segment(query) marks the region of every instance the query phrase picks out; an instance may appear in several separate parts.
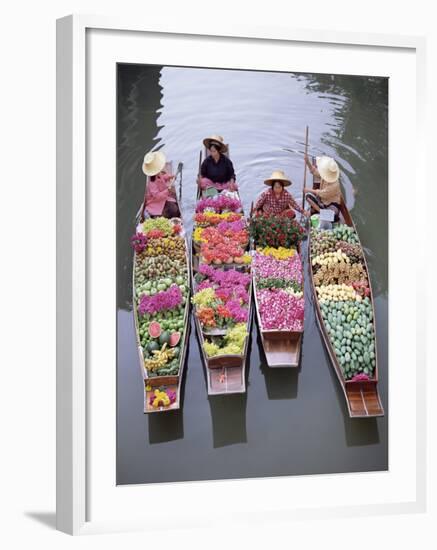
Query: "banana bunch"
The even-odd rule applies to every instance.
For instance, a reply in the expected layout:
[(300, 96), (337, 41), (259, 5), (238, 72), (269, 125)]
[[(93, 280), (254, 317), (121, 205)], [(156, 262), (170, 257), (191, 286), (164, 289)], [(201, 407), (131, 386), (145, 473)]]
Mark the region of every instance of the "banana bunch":
[(167, 343), (165, 343), (160, 350), (156, 350), (152, 351), (153, 355), (154, 355), (153, 359), (147, 359), (144, 361), (146, 369), (152, 372), (161, 368), (165, 366), (169, 360), (173, 358), (174, 354), (173, 349), (167, 349)]

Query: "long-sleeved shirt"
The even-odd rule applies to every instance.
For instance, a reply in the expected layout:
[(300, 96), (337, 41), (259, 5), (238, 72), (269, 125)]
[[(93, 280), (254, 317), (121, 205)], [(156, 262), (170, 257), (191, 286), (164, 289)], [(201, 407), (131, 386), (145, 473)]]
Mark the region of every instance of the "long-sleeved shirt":
[(328, 205), (332, 203), (340, 204), (341, 200), (341, 190), (340, 185), (338, 180), (334, 181), (336, 182), (329, 183), (322, 179), (316, 167), (310, 163), (308, 165), (311, 173), (320, 179), (320, 186), (317, 194), (324, 205)]
[(212, 181), (216, 183), (221, 183), (230, 182), (228, 181), (235, 178), (235, 174), (233, 165), (231, 160), (223, 154), (221, 154), (217, 163), (216, 163), (211, 155), (205, 158), (201, 166), (201, 176), (208, 178)]
[(283, 189), (279, 195), (276, 195), (272, 188), (270, 188), (263, 192), (257, 200), (254, 207), (255, 211), (261, 209), (268, 214), (279, 214), (288, 209), (296, 210), (301, 213), (303, 213), (301, 206), (297, 203), (289, 192)]
[(166, 201), (175, 202), (176, 200), (169, 190), (168, 184), (172, 176), (169, 174), (158, 174), (153, 180), (149, 179), (147, 186), (146, 193), (145, 209), (152, 215), (161, 215), (163, 211)]

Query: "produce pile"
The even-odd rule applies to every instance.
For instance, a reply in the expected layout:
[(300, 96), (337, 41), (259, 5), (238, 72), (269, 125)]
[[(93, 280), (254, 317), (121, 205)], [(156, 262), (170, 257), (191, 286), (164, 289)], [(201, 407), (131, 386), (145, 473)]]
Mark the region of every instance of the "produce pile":
[(367, 380), (373, 377), (376, 365), (375, 334), (372, 304), (370, 300), (370, 289), (368, 276), (365, 266), (363, 254), (357, 234), (353, 228), (343, 224), (336, 224), (332, 230), (323, 231), (313, 228), (311, 232), (311, 250), (313, 279), (325, 327), (341, 368), (345, 380)]
[(249, 296), (248, 292), (251, 279), (250, 274), (240, 272), (234, 269), (224, 271), (202, 263), (195, 277), (196, 291), (192, 298), (192, 302), (196, 307), (196, 314), (202, 327), (206, 330), (213, 328), (219, 328), (223, 329), (232, 328), (234, 325), (248, 320)]
[(241, 201), (231, 193), (224, 192), (212, 198), (202, 199), (198, 202), (194, 218), (195, 226), (193, 233), (193, 240), (200, 253), (200, 263), (219, 265), (240, 264), (248, 264), (252, 261), (250, 255), (246, 253), (249, 239), (249, 234), (246, 222), (243, 215)]
[(193, 240), (196, 247), (198, 259), (198, 270), (194, 278), (194, 294), (191, 300), (195, 307), (195, 314), (201, 326), (204, 337), (204, 351), (210, 357), (221, 355), (242, 355), (248, 334), (247, 329), (249, 318), (251, 276), (249, 272), (251, 257), (247, 251), (249, 242), (249, 233), (238, 195), (224, 191), (216, 196), (198, 201), (194, 218)]
[(261, 330), (277, 330), (302, 331), (304, 318), (303, 276), (301, 259), (299, 254), (296, 250), (290, 249), (288, 257), (279, 260), (271, 253), (266, 254), (260, 249), (256, 250), (254, 260), (254, 269), (256, 285), (256, 295), (261, 323)]
[[(182, 356), (180, 344), (183, 338), (185, 328), (184, 319), (189, 297), (189, 281), (185, 239), (181, 235), (182, 227), (179, 221), (160, 217), (146, 220), (139, 231), (132, 238), (132, 245), (135, 250), (134, 271), (135, 297), (140, 343), (143, 351), (144, 363), (149, 378), (160, 376), (178, 375)], [(168, 405), (175, 401), (175, 392), (161, 388), (156, 390), (150, 400), (150, 404), (155, 407)]]
[(251, 221), (250, 232), (256, 247), (253, 263), (256, 286), (256, 297), (261, 324), (261, 330), (285, 330), (302, 332), (303, 328), (304, 316), (303, 277), (301, 258), (295, 247), (302, 238), (304, 233), (303, 229), (295, 220), (285, 216), (267, 216), (262, 214), (253, 217)]

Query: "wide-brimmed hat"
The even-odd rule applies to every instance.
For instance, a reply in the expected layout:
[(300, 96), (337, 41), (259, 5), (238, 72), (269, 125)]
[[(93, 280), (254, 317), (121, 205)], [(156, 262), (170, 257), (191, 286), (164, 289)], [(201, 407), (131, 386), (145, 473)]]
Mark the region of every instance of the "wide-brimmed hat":
[(270, 178), (266, 179), (264, 182), (265, 185), (270, 185), (272, 186), (275, 181), (279, 181), (283, 183), (284, 186), (290, 186), (292, 182), (288, 179), (283, 171), (277, 170), (272, 172)]
[(316, 157), (316, 162), (317, 168), (322, 179), (328, 183), (332, 183), (338, 180), (340, 171), (338, 165), (334, 159), (325, 155), (320, 157)]
[(224, 139), (222, 136), (218, 135), (212, 135), (212, 136), (205, 138), (203, 141), (204, 146), (208, 149), (210, 149), (211, 145), (215, 145), (219, 147), (220, 151), (225, 153), (228, 149), (228, 146), (224, 143)]
[(143, 160), (142, 169), (145, 175), (149, 176), (153, 176), (159, 173), (165, 167), (166, 161), (165, 155), (160, 151), (156, 151), (154, 152), (149, 152), (145, 155)]

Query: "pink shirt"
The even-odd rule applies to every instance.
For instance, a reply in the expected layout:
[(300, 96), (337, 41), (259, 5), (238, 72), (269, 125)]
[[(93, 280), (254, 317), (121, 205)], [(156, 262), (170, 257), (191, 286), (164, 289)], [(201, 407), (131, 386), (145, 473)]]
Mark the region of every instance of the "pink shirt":
[(146, 191), (146, 210), (152, 215), (161, 215), (166, 201), (176, 202), (175, 197), (169, 192), (168, 183), (172, 176), (168, 174), (158, 174), (153, 181), (149, 179)]

